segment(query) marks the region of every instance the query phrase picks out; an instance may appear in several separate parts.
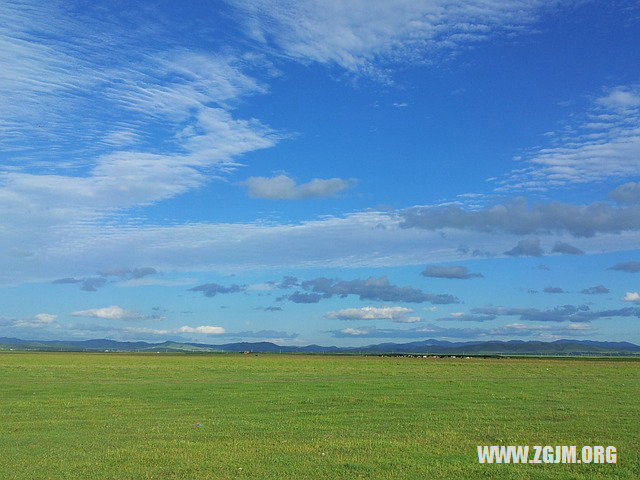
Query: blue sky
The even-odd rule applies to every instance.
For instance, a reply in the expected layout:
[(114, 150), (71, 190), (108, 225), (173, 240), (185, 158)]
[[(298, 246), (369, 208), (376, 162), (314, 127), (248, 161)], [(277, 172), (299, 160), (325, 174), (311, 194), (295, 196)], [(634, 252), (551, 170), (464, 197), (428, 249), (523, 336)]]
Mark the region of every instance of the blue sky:
[(268, 340), (283, 344), (354, 345), (433, 338), (449, 340), (551, 340), (565, 338), (640, 341), (640, 30), (640, 9), (635, 2), (440, 1), (390, 0), (379, 2), (232, 0), (221, 2), (158, 2), (132, 6), (130, 2), (8, 2), (0, 18), (0, 335), (32, 339), (184, 340), (211, 343)]

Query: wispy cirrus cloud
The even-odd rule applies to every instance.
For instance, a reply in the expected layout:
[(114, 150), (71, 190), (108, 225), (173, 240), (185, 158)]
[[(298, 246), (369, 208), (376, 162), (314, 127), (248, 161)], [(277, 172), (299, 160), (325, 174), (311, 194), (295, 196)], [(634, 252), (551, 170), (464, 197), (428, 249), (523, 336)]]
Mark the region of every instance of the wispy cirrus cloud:
[(275, 145), (283, 137), (256, 118), (237, 118), (234, 107), (247, 96), (267, 92), (267, 87), (248, 72), (256, 69), (271, 74), (266, 60), (229, 51), (214, 53), (183, 47), (184, 39), (173, 38), (171, 33), (141, 14), (139, 5), (118, 12), (115, 19), (96, 14), (90, 4), (79, 10), (71, 4), (57, 1), (33, 5), (11, 0), (3, 4), (0, 27), (0, 107), (4, 114), (0, 124), (0, 146), (6, 154), (0, 173), (0, 214), (8, 228), (0, 246), (21, 244), (28, 237), (33, 250), (45, 248), (62, 230), (78, 236), (84, 224), (103, 222), (130, 209), (149, 205), (200, 187), (234, 169), (243, 154)]
[(512, 1), (494, 2), (486, 0), (451, 3), (437, 0), (428, 2), (407, 0), (341, 2), (337, 0), (320, 1), (313, 0), (278, 2), (271, 0), (228, 0), (236, 9), (238, 18), (245, 26), (246, 34), (266, 47), (286, 56), (304, 62), (315, 62), (338, 65), (348, 71), (380, 75), (384, 66), (403, 60), (416, 63), (428, 61), (444, 49), (449, 53), (498, 35), (524, 32), (543, 12), (556, 5), (538, 1), (528, 2)]
[[(172, 31), (163, 29), (152, 13), (139, 6), (123, 9), (108, 18), (98, 13), (92, 4), (80, 9), (69, 3), (55, 1), (37, 4), (8, 0), (0, 13), (0, 41), (3, 47), (0, 51), (0, 99), (5, 130), (1, 141), (11, 150), (33, 150), (45, 152), (48, 166), (55, 158), (58, 167), (77, 161), (86, 165), (86, 159), (79, 156), (77, 149), (95, 154), (109, 148), (134, 144), (149, 139), (149, 124), (156, 120), (173, 124), (164, 132), (171, 143), (171, 136), (188, 126), (184, 122), (205, 105), (227, 109), (242, 95), (265, 92), (267, 87), (242, 71), (253, 63), (250, 58), (228, 54), (214, 55), (182, 47)], [(30, 142), (23, 141), (28, 133)]]
[[(532, 151), (516, 159), (525, 165), (513, 171), (504, 179), (498, 182), (497, 191), (542, 190), (570, 185), (583, 184), (611, 179), (634, 178), (640, 170), (640, 84), (614, 86), (606, 89), (603, 95), (593, 100), (587, 110), (580, 115), (581, 120), (566, 124), (566, 129), (551, 133), (552, 145)], [(612, 191), (612, 198), (625, 203), (636, 203), (638, 198), (637, 186), (631, 183)]]

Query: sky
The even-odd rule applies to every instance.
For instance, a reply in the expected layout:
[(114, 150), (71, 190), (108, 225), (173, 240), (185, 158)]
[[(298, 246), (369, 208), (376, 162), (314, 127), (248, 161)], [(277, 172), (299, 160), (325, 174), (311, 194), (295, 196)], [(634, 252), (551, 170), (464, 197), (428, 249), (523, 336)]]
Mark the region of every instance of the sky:
[(167, 340), (217, 344), (241, 341), (350, 346), (435, 339), (452, 341), (581, 339), (640, 342), (640, 8), (635, 1), (437, 0), (252, 0), (157, 2), (3, 1), (0, 10), (0, 336), (39, 340), (103, 338), (160, 342)]

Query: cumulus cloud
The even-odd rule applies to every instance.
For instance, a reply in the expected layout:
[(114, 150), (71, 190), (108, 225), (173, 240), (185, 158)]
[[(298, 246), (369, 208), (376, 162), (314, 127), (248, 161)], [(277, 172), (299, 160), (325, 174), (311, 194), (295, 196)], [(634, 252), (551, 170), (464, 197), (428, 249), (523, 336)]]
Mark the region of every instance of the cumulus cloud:
[(382, 319), (391, 320), (407, 323), (413, 323), (407, 320), (417, 318), (415, 317), (407, 317), (408, 314), (414, 311), (409, 308), (397, 306), (389, 307), (369, 307), (341, 309), (341, 310), (329, 312), (325, 314), (325, 318), (331, 319), (348, 320)]
[(623, 297), (623, 301), (628, 302), (640, 303), (640, 294), (637, 292), (626, 292), (625, 296)]
[(469, 273), (466, 266), (428, 266), (421, 274), (427, 277), (454, 279), (460, 279), (481, 278), (484, 276), (480, 273)]
[(57, 318), (57, 315), (44, 313), (41, 313), (34, 315), (34, 319), (38, 322), (45, 324), (50, 324), (54, 322)]
[(621, 203), (629, 204), (633, 204), (640, 203), (640, 183), (636, 182), (628, 182), (617, 187), (617, 188), (610, 192), (609, 196), (614, 200)]
[(447, 228), (485, 232), (502, 232), (520, 235), (560, 233), (567, 232), (576, 237), (590, 237), (598, 233), (618, 233), (624, 231), (640, 229), (640, 206), (615, 207), (605, 202), (597, 202), (587, 205), (581, 205), (558, 202), (544, 203), (529, 206), (525, 199), (520, 198), (505, 204), (498, 204), (482, 210), (468, 210), (458, 205), (417, 207), (406, 209), (400, 212), (401, 226), (405, 228), (421, 228), (431, 230)]
[(558, 287), (546, 286), (543, 290), (544, 293), (548, 293), (555, 294), (565, 293), (565, 292), (562, 288)]
[(541, 256), (545, 253), (540, 246), (540, 240), (537, 238), (525, 238), (527, 239), (520, 240), (511, 250), (505, 251), (505, 255), (514, 256)]
[(333, 332), (334, 336), (339, 336), (337, 337), (346, 336), (359, 336), (368, 335), (372, 331), (376, 331), (375, 328), (351, 328), (349, 327)]
[(552, 247), (551, 253), (556, 253), (574, 255), (581, 255), (585, 253), (585, 252), (578, 248), (574, 246), (567, 243), (561, 242), (556, 242), (553, 248)]
[(449, 294), (435, 294), (423, 292), (422, 290), (407, 286), (401, 287), (391, 284), (386, 276), (376, 277), (372, 276), (366, 279), (343, 280), (320, 277), (315, 279), (301, 282), (300, 285), (307, 293), (297, 291), (285, 298), (298, 303), (317, 303), (322, 299), (338, 296), (344, 298), (350, 295), (356, 295), (362, 300), (391, 301), (395, 302), (444, 304), (457, 303), (458, 299)]
[(72, 316), (83, 317), (92, 317), (110, 320), (116, 319), (121, 320), (137, 320), (147, 318), (143, 315), (135, 312), (127, 311), (120, 307), (114, 305), (114, 306), (76, 311), (71, 313)]
[(298, 184), (291, 178), (285, 175), (279, 175), (272, 177), (249, 177), (243, 184), (247, 187), (249, 195), (254, 198), (279, 199), (287, 200), (311, 198), (328, 197), (333, 196), (350, 187), (350, 182), (339, 178), (321, 179), (316, 178), (306, 183)]
[(596, 285), (598, 286), (589, 287), (582, 290), (581, 289), (581, 293), (586, 294), (605, 294), (610, 293), (610, 290), (606, 287), (602, 285)]
[(636, 273), (640, 272), (640, 262), (636, 261), (628, 261), (626, 262), (619, 263), (609, 268), (609, 270), (613, 270), (626, 272), (631, 273)]
[(302, 304), (306, 304), (319, 303), (322, 298), (327, 298), (322, 295), (315, 293), (305, 293), (296, 291), (290, 295), (283, 297), (279, 297), (279, 300), (286, 299), (295, 303)]
[(209, 297), (214, 297), (219, 294), (224, 294), (241, 292), (246, 290), (246, 286), (233, 284), (228, 287), (215, 283), (205, 284), (199, 285), (189, 289), (189, 291), (202, 292), (204, 296)]

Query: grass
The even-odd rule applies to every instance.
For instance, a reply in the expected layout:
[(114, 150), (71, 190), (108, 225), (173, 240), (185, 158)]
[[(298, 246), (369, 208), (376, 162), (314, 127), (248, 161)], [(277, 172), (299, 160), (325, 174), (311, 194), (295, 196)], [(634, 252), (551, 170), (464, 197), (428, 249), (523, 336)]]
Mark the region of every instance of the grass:
[[(435, 359), (382, 357), (277, 355), (219, 355), (28, 353), (0, 353), (0, 479), (282, 479), (391, 479), (472, 478), (557, 479), (640, 478), (640, 362), (620, 360), (532, 359)], [(476, 445), (616, 445), (619, 463), (612, 465), (478, 465)]]

